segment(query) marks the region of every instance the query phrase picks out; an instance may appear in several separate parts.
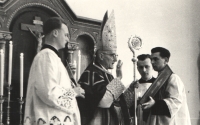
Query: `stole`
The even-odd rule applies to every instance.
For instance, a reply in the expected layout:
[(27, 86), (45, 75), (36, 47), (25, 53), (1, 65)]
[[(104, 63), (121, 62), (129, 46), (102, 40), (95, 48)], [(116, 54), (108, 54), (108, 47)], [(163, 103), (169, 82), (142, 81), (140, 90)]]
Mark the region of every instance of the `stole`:
[(152, 84), (142, 97), (139, 103), (140, 104), (142, 104), (148, 101), (149, 100), (149, 96), (154, 97), (155, 95), (164, 84), (166, 82), (173, 72), (172, 71), (168, 65), (165, 66), (165, 67), (158, 76), (157, 78)]

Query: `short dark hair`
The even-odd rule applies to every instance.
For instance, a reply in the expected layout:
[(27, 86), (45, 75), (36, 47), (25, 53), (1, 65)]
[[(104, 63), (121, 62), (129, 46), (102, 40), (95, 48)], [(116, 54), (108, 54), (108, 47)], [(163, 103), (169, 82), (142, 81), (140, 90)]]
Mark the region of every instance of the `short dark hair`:
[(169, 50), (165, 49), (167, 48), (160, 47), (156, 47), (152, 49), (151, 48), (151, 53), (153, 53), (160, 52), (160, 56), (163, 58), (167, 57), (169, 59), (170, 58), (170, 54)]
[(43, 29), (44, 35), (47, 35), (48, 34), (55, 29), (61, 29), (62, 24), (66, 24), (62, 18), (58, 17), (52, 17), (48, 19), (44, 24)]
[(151, 59), (149, 54), (140, 54), (142, 55), (138, 55), (137, 58), (139, 60), (143, 61), (148, 58)]

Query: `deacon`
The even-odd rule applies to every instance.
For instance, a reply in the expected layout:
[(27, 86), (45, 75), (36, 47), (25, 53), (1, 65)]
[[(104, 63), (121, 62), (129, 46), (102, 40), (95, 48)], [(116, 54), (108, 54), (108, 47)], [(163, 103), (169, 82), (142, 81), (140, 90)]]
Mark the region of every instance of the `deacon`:
[[(136, 90), (138, 99), (139, 101), (139, 99), (142, 95), (143, 94), (145, 93), (148, 88), (155, 80), (155, 78), (153, 76), (153, 68), (151, 63), (151, 59), (149, 54), (142, 54), (137, 57), (138, 61), (137, 62), (137, 69), (139, 73), (141, 76), (141, 78), (137, 81), (131, 84), (130, 86), (133, 86), (130, 88), (137, 88)], [(149, 115), (149, 111), (148, 110), (144, 112), (142, 110), (140, 105), (138, 105), (137, 108), (138, 125), (145, 125), (146, 119), (147, 121), (147, 116)], [(129, 112), (130, 110), (130, 114), (133, 118), (134, 116), (134, 105), (130, 107)]]
[(58, 54), (58, 50), (65, 47), (65, 45), (69, 40), (69, 32), (68, 28), (62, 19), (57, 17), (52, 17), (46, 21), (43, 28), (45, 37), (45, 44), (40, 52), (36, 55), (34, 59), (31, 67), (29, 76), (27, 93), (26, 100), (24, 121), (24, 125), (33, 125), (44, 124), (49, 125), (53, 124), (72, 125), (80, 125), (80, 115), (79, 110), (77, 104), (76, 97), (84, 97), (84, 90), (78, 86), (73, 88), (74, 84), (71, 80), (65, 67), (61, 61)]
[(133, 89), (129, 88), (126, 91), (124, 86), (121, 81), (122, 75), (121, 67), (122, 63), (119, 59), (117, 66), (116, 73), (117, 77), (115, 79), (108, 69), (113, 69), (114, 62), (117, 62), (117, 56), (116, 52), (117, 48), (116, 43), (116, 35), (115, 26), (114, 13), (113, 11), (108, 19), (106, 12), (102, 23), (101, 36), (100, 34), (101, 39), (96, 46), (96, 57), (92, 63), (87, 67), (81, 76), (79, 80), (80, 85), (85, 91), (85, 99), (79, 101), (79, 106), (81, 114), (81, 120), (82, 125), (129, 125), (130, 121), (128, 112), (128, 108), (133, 104), (133, 97), (134, 99)]
[[(147, 120), (147, 124), (145, 125), (191, 125), (189, 112), (188, 109), (187, 102), (184, 85), (180, 78), (177, 74), (173, 73), (172, 73), (163, 85), (158, 91), (154, 97), (150, 97), (149, 101), (145, 103), (142, 104), (143, 110), (145, 111), (150, 109), (150, 113)], [(168, 67), (169, 57), (170, 59), (170, 53), (167, 49), (160, 47), (156, 47), (151, 50), (151, 60), (153, 67), (154, 70), (158, 72), (158, 79), (162, 72), (166, 72), (168, 71), (164, 69)], [(157, 83), (152, 83), (155, 84)]]

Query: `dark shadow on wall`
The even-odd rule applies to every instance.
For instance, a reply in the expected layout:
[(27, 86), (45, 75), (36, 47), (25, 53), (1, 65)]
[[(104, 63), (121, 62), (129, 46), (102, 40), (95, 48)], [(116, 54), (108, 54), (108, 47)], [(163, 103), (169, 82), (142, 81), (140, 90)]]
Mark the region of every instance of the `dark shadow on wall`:
[[(198, 79), (199, 93), (199, 101), (200, 99), (200, 37), (198, 42), (199, 44), (199, 53), (197, 62), (198, 70)], [(197, 125), (200, 125), (200, 110), (199, 112), (199, 119), (197, 123)]]

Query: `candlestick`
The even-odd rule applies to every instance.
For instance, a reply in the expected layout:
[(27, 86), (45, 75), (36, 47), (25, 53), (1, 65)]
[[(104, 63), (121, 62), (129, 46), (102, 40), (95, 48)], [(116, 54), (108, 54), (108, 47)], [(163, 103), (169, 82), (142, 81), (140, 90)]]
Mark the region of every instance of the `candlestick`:
[(9, 63), (8, 76), (8, 83), (9, 87), (11, 84), (12, 70), (12, 60), (13, 50), (13, 46), (12, 41), (10, 41), (9, 48)]
[(81, 54), (79, 49), (78, 51), (78, 68), (77, 79), (81, 78), (80, 77), (81, 65)]
[(8, 93), (7, 104), (8, 104), (7, 107), (7, 123), (6, 121), (7, 125), (10, 125), (10, 101), (11, 89), (12, 89), (11, 86), (8, 86), (7, 89), (8, 89)]
[(3, 96), (3, 92), (4, 82), (4, 52), (2, 48), (0, 51), (0, 61), (1, 59), (0, 65), (1, 69), (0, 74), (1, 81), (0, 79), (0, 89), (1, 87), (0, 92), (0, 96)]
[(20, 106), (19, 111), (20, 117), (20, 121), (19, 125), (23, 125), (23, 120), (22, 122), (23, 117), (23, 113), (22, 108), (24, 101), (24, 99), (22, 98), (20, 98), (19, 101)]
[(0, 125), (3, 125), (3, 104), (4, 100), (3, 96), (0, 96)]
[(23, 53), (20, 53), (20, 98), (24, 97), (23, 96), (23, 69), (24, 63), (23, 65), (24, 61), (23, 63), (24, 55)]

